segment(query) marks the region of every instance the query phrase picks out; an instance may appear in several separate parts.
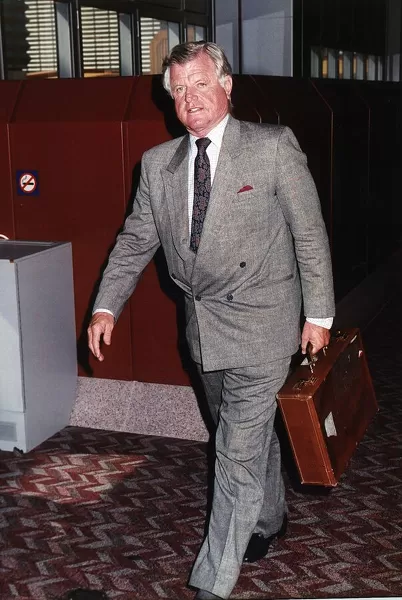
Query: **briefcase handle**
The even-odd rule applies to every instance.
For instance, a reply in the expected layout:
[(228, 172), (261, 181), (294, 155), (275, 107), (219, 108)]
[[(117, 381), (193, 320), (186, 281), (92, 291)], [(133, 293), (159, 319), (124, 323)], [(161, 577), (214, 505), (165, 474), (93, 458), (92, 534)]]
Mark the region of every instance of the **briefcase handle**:
[[(315, 365), (319, 359), (319, 353), (313, 354), (312, 350), (312, 346), (309, 341), (306, 348), (308, 358), (307, 362), (302, 364), (308, 365), (313, 374)], [(330, 344), (337, 341), (346, 341), (350, 335), (350, 331), (342, 331), (338, 330), (331, 334)], [(322, 352), (325, 357), (327, 353), (328, 346), (323, 346)], [(349, 342), (351, 345), (355, 340), (357, 336), (357, 331)]]
[[(312, 349), (312, 345), (309, 341), (306, 348), (308, 359), (307, 366), (309, 366), (311, 372), (313, 373), (315, 364), (319, 359), (318, 352), (317, 354), (313, 354)], [(325, 357), (327, 350), (327, 346), (322, 347), (322, 351)]]

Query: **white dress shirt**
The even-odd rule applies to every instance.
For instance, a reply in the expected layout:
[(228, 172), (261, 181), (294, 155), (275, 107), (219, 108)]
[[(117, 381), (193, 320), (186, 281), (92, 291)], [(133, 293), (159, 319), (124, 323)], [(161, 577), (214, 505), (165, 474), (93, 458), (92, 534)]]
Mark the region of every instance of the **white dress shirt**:
[[(229, 117), (229, 113), (216, 127), (209, 132), (207, 136), (211, 141), (206, 151), (210, 163), (211, 181), (211, 188), (213, 183), (224, 133)], [(189, 233), (191, 233), (192, 214), (194, 198), (194, 165), (196, 156), (198, 152), (198, 148), (196, 144), (197, 137), (189, 133), (189, 146), (188, 169), (188, 206), (189, 228)]]
[[(206, 152), (209, 158), (211, 175), (211, 187), (212, 187), (218, 161), (224, 133), (229, 117), (228, 113), (221, 122), (210, 131), (206, 137), (212, 141), (207, 148)], [(188, 178), (188, 209), (189, 235), (191, 232), (191, 227), (194, 196), (194, 164), (198, 149), (196, 143), (197, 137), (189, 134)], [(333, 317), (325, 318), (318, 318), (306, 317), (306, 320), (311, 323), (329, 329), (332, 327)], [(106, 309), (98, 309), (93, 313), (104, 312), (114, 315), (112, 312)]]

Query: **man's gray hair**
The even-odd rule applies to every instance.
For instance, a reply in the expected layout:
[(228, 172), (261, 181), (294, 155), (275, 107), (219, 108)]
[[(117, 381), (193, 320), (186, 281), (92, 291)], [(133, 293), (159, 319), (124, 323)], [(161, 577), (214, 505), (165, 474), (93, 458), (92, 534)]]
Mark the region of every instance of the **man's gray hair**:
[(182, 65), (194, 59), (201, 54), (204, 53), (210, 57), (214, 64), (219, 82), (223, 86), (225, 76), (232, 76), (232, 69), (228, 60), (222, 49), (215, 43), (203, 41), (197, 42), (189, 42), (180, 44), (175, 46), (170, 53), (164, 60), (162, 66), (162, 77), (163, 85), (167, 92), (172, 95), (170, 83), (170, 67), (175, 64)]

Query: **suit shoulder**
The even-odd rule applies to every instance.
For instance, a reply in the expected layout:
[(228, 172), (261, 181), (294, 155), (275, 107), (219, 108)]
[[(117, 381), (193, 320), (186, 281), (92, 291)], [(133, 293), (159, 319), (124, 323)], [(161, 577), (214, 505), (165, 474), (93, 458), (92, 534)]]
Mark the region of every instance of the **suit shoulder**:
[(277, 124), (269, 123), (260, 123), (245, 121), (239, 121), (241, 129), (244, 131), (254, 132), (269, 131), (273, 133), (276, 132), (281, 132), (286, 126)]
[(241, 122), (241, 136), (243, 140), (246, 140), (246, 145), (257, 145), (262, 148), (266, 148), (270, 151), (284, 149), (293, 149), (300, 152), (301, 150), (299, 141), (290, 127), (283, 125), (263, 123), (259, 123)]
[(257, 123), (242, 121), (240, 123), (241, 130), (241, 134), (250, 136), (257, 140), (278, 140), (284, 133), (288, 132), (292, 133), (289, 127), (283, 125), (266, 123)]

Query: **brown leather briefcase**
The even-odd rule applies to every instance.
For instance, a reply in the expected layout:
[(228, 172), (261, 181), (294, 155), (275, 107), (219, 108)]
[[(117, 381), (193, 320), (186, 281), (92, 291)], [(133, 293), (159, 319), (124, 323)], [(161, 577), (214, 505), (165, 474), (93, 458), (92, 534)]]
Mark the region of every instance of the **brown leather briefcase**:
[(314, 357), (304, 360), (291, 374), (277, 396), (278, 402), (288, 434), (302, 483), (326, 486), (335, 486), (378, 408), (359, 330), (352, 329), (334, 333), (326, 350), (322, 350)]

